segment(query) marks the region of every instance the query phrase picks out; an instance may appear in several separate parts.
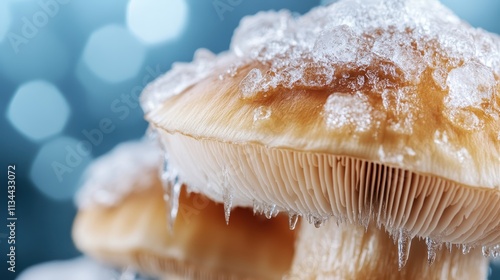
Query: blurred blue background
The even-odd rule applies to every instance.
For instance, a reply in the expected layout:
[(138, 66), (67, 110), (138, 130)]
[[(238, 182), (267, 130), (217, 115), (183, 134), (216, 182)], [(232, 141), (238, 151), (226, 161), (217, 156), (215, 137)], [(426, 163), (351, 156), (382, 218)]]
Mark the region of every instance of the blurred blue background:
[[(50, 260), (71, 258), (79, 254), (71, 242), (71, 225), (76, 211), (72, 199), (82, 172), (93, 159), (108, 151), (120, 142), (141, 137), (147, 126), (137, 101), (137, 96), (146, 84), (169, 69), (174, 61), (190, 61), (195, 50), (202, 47), (216, 53), (228, 49), (233, 31), (242, 17), (263, 10), (286, 8), (299, 13), (304, 13), (323, 1), (283, 0), (266, 1), (236, 0), (119, 0), (110, 1), (88, 0), (0, 0), (0, 91), (1, 129), (0, 146), (1, 162), (0, 181), (4, 187), (0, 196), (0, 221), (6, 221), (7, 195), (7, 164), (16, 164), (16, 215), (18, 219), (16, 231), (16, 271), (19, 272), (31, 265)], [(473, 25), (500, 34), (500, 1), (491, 0), (469, 1), (456, 1), (446, 0), (445, 4)], [(6, 272), (7, 229), (0, 227), (0, 279), (14, 279), (16, 274)], [(491, 279), (500, 279), (500, 269), (493, 267)]]

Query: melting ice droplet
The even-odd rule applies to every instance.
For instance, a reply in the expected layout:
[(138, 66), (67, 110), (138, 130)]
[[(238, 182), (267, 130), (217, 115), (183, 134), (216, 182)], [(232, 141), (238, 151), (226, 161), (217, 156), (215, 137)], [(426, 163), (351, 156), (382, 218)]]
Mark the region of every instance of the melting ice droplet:
[(254, 110), (254, 114), (253, 118), (254, 124), (260, 121), (267, 120), (270, 118), (271, 114), (271, 109), (263, 106), (260, 106)]
[(262, 80), (263, 76), (260, 70), (254, 67), (240, 83), (239, 88), (240, 88), (240, 92), (243, 98), (250, 98), (254, 97), (258, 93), (258, 89), (260, 81)]
[(298, 221), (299, 215), (297, 213), (289, 212), (289, 226), (290, 230), (294, 230)]
[(271, 218), (276, 216), (279, 212), (277, 209), (275, 204), (271, 205), (269, 205), (265, 206), (264, 212), (265, 216), (267, 219), (271, 219)]
[(314, 217), (313, 219), (313, 223), (316, 228), (320, 228), (323, 224), (324, 223), (324, 219), (320, 217)]

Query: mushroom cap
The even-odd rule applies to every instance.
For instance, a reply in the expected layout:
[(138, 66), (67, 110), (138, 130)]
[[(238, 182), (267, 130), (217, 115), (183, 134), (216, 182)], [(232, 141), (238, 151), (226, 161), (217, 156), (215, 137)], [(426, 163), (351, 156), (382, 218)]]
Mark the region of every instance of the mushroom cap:
[(216, 56), (205, 50), (197, 52), (192, 63), (175, 65), (171, 71), (148, 86), (141, 98), (147, 120), (159, 130), (167, 151), (183, 180), (212, 199), (221, 202), (229, 191), (234, 204), (249, 205), (263, 203), (320, 221), (333, 216), (338, 219), (368, 223), (374, 219), (389, 230), (404, 228), (413, 236), (431, 236), (441, 241), (490, 246), (500, 243), (500, 86), (498, 82), (500, 70), (500, 37), (469, 26), (435, 0), (380, 0), (366, 1), (344, 0), (325, 7), (318, 7), (301, 17), (294, 17), (286, 11), (261, 13), (244, 19), (235, 33), (229, 51)]
[(79, 209), (73, 225), (73, 239), (77, 247), (84, 253), (108, 264), (124, 268), (132, 267), (148, 275), (153, 275), (167, 278), (176, 277), (195, 279), (280, 279), (289, 268), (293, 257), (295, 233), (288, 229), (288, 219), (281, 216), (271, 222), (260, 216), (254, 216), (251, 209), (238, 208), (234, 211), (230, 226), (226, 225), (223, 214), (224, 207), (199, 194), (189, 194), (183, 189), (180, 195), (178, 213), (171, 233), (167, 224), (167, 207), (159, 174), (161, 153), (157, 144), (148, 140), (121, 143), (109, 153), (96, 160), (87, 170), (85, 180), (77, 198)]
[(111, 207), (99, 206), (82, 209), (78, 212), (73, 228), (73, 238), (77, 247), (86, 254), (108, 264), (120, 267), (132, 267), (147, 275), (158, 276), (168, 279), (175, 277), (194, 279), (280, 279), (290, 269), (294, 248), (294, 233), (288, 229), (288, 219), (282, 216), (275, 220), (268, 220), (261, 216), (253, 216), (251, 209), (238, 208), (234, 210), (230, 227), (225, 224), (223, 213), (223, 205), (214, 202), (199, 194), (187, 194), (186, 190), (180, 194), (179, 214), (174, 225), (173, 232), (169, 232), (167, 223), (165, 205), (160, 184), (153, 187), (126, 197), (118, 204)]

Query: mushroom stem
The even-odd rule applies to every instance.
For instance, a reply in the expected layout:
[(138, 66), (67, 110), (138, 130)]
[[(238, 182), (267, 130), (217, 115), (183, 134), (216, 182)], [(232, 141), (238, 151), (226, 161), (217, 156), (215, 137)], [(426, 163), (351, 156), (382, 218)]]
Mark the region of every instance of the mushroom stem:
[(425, 241), (421, 239), (411, 241), (410, 255), (403, 269), (398, 268), (401, 254), (398, 254), (398, 249), (404, 249), (405, 245), (390, 238), (388, 233), (381, 229), (374, 227), (365, 228), (359, 225), (345, 224), (337, 225), (332, 222), (327, 222), (321, 228), (317, 228), (313, 225), (306, 223), (302, 223), (296, 245), (296, 252), (292, 266), (291, 272), (286, 279), (290, 280), (301, 279), (486, 279), (488, 270), (488, 259), (482, 256), (480, 248), (471, 250), (468, 254), (464, 254), (455, 247), (451, 251), (444, 248), (435, 252), (435, 261), (429, 266), (428, 259), (428, 248)]

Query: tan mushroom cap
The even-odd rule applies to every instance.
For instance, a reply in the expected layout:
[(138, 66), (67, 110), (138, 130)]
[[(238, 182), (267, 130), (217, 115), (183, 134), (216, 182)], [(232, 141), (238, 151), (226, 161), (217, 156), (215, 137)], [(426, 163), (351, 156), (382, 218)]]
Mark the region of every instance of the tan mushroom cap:
[(281, 215), (271, 221), (267, 220), (261, 216), (254, 216), (251, 209), (236, 208), (229, 227), (224, 220), (224, 206), (211, 201), (201, 194), (188, 194), (183, 186), (180, 191), (177, 211), (171, 233), (169, 227), (172, 217), (169, 213), (159, 173), (161, 166), (161, 151), (156, 142), (145, 139), (141, 141), (133, 141), (120, 144), (110, 152), (99, 158), (88, 168), (84, 182), (77, 199), (79, 209), (73, 225), (73, 239), (77, 248), (84, 253), (106, 263), (123, 268), (132, 267), (148, 275), (158, 276), (164, 279), (225, 279), (280, 279), (289, 270), (294, 252), (295, 232), (288, 230), (288, 218)]
[(225, 224), (223, 213), (223, 205), (217, 204), (198, 194), (188, 195), (184, 190), (180, 196), (179, 213), (174, 225), (172, 234), (168, 231), (165, 206), (160, 185), (128, 196), (117, 205), (110, 207), (103, 206), (83, 209), (79, 211), (74, 223), (73, 236), (76, 245), (82, 252), (108, 264), (120, 267), (132, 267), (145, 274), (170, 279), (169, 277), (178, 277), (190, 279), (280, 279), (289, 269), (293, 255), (294, 233), (288, 229), (287, 218), (281, 216), (274, 220), (268, 220), (260, 216), (254, 216), (250, 209), (239, 208), (234, 211), (230, 227)]
[[(276, 205), (279, 209), (309, 217), (318, 223), (329, 218), (367, 224), (373, 220), (390, 230), (405, 229), (411, 236), (432, 237), (439, 241), (489, 247), (500, 243), (500, 133), (499, 37), (468, 26), (435, 1), (409, 0), (390, 6), (393, 1), (374, 1), (364, 4), (357, 1), (345, 1), (317, 9), (298, 19), (287, 17), (285, 13), (263, 14), (243, 22), (229, 52), (207, 60), (200, 71), (200, 60), (193, 63), (197, 69), (192, 82), (173, 91), (168, 85), (176, 74), (176, 69), (147, 88), (143, 96), (148, 121), (159, 130), (164, 145), (182, 179), (196, 190), (222, 202), (226, 193), (230, 191), (235, 205)], [(470, 52), (449, 48), (458, 42), (472, 45)], [(323, 40), (330, 40), (332, 46), (355, 42), (342, 49), (331, 49)], [(350, 47), (357, 51), (349, 57), (341, 57)], [(325, 30), (316, 28), (319, 24), (323, 24)]]
[[(477, 112), (478, 117), (483, 123), (482, 129), (475, 131), (460, 129), (450, 122), (443, 113), (446, 92), (438, 89), (430, 75), (423, 77), (418, 85), (414, 86), (410, 96), (398, 96), (398, 90), (406, 86), (404, 82), (395, 80), (383, 100), (381, 92), (367, 85), (354, 92), (341, 83), (313, 89), (278, 89), (261, 93), (253, 99), (241, 98), (239, 86), (250, 70), (257, 69), (266, 72), (266, 66), (251, 64), (240, 67), (237, 76), (220, 82), (217, 72), (184, 92), (167, 100), (160, 109), (146, 116), (152, 123), (171, 133), (179, 133), (191, 137), (230, 143), (253, 143), (272, 148), (349, 156), (437, 176), (474, 187), (500, 189), (500, 141), (497, 137), (500, 130), (500, 120), (485, 112)], [(398, 98), (408, 98), (406, 106), (418, 113), (409, 133), (401, 133), (394, 130), (394, 123), (404, 123), (407, 112), (398, 114), (396, 104), (387, 107), (383, 102), (394, 102)], [(328, 126), (328, 118), (341, 118), (360, 113), (360, 109), (365, 110), (369, 123), (364, 130), (360, 125), (345, 119), (346, 124), (333, 129)], [(500, 106), (500, 87), (496, 87), (494, 103), (484, 105), (495, 109), (496, 115)], [(365, 75), (367, 70), (348, 70), (349, 75), (356, 77)], [(337, 101), (338, 108), (328, 108), (329, 100)], [(384, 66), (374, 61), (370, 68), (377, 69)], [(255, 118), (269, 113), (267, 118), (260, 120)], [(336, 68), (342, 75), (342, 69)], [(377, 73), (383, 79), (382, 73)]]

